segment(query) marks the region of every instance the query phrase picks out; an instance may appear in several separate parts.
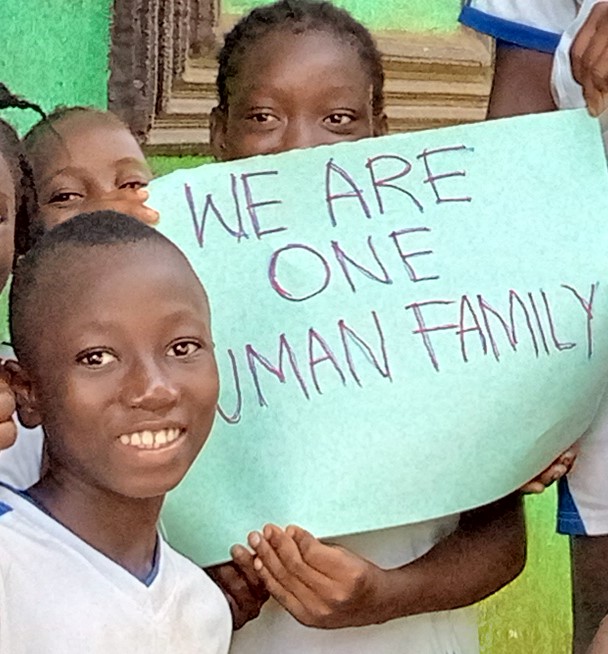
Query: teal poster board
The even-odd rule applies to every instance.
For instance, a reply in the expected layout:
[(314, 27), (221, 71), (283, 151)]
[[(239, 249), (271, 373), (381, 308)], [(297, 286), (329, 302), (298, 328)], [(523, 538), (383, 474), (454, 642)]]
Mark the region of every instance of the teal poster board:
[(318, 536), (334, 536), (421, 521), (486, 504), (516, 489), (541, 470), (585, 431), (598, 407), (608, 372), (608, 178), (598, 125), (582, 111), (533, 116), (341, 144), (178, 171), (152, 183), (151, 204), (161, 212), (161, 230), (184, 250), (208, 290), (222, 390), (217, 420), (208, 444), (183, 483), (167, 499), (164, 524), (171, 543), (204, 565), (227, 559), (230, 546), (267, 522), (300, 524)]

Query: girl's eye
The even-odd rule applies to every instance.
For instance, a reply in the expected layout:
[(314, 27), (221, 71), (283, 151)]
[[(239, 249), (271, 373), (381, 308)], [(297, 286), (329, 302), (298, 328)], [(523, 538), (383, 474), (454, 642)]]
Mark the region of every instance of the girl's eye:
[(80, 193), (65, 191), (67, 192), (59, 192), (51, 195), (49, 203), (65, 203), (80, 199), (84, 196)]
[(168, 356), (176, 357), (181, 358), (190, 356), (194, 354), (201, 349), (201, 345), (198, 342), (189, 340), (190, 341), (181, 341), (172, 345), (169, 349)]
[(353, 122), (355, 119), (354, 115), (343, 113), (333, 113), (326, 117), (325, 121), (332, 125), (339, 126), (346, 126)]
[(128, 189), (137, 190), (148, 187), (148, 182), (140, 180), (133, 180), (124, 183), (119, 186), (119, 189)]
[(107, 350), (93, 350), (85, 353), (77, 357), (77, 362), (82, 365), (91, 368), (101, 368), (116, 360), (116, 356)]
[(267, 112), (258, 112), (251, 114), (247, 117), (250, 121), (262, 124), (267, 124), (277, 122), (278, 118), (272, 114)]

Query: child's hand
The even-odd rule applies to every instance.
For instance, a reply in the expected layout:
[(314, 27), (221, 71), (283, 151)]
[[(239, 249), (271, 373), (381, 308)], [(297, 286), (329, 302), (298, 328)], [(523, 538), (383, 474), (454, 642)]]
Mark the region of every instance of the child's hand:
[(0, 450), (6, 449), (13, 445), (16, 438), (17, 432), (15, 423), (13, 419), (13, 415), (16, 409), (15, 401), (15, 397), (8, 383), (8, 376), (2, 365), (0, 368)]
[(533, 493), (537, 494), (541, 493), (554, 482), (567, 474), (571, 469), (576, 459), (578, 452), (578, 445), (574, 444), (573, 446), (563, 453), (546, 469), (535, 478), (524, 485), (520, 490), (525, 493)]
[(575, 79), (583, 88), (583, 93), (590, 113), (595, 116), (599, 115), (605, 108), (608, 91), (608, 3), (600, 2), (593, 9), (572, 43), (570, 54), (573, 75)]
[(340, 547), (324, 544), (299, 527), (290, 526), (285, 531), (274, 525), (266, 525), (262, 534), (255, 532), (249, 535), (249, 543), (256, 553), (255, 568), (273, 597), (301, 623), (308, 626), (328, 629), (366, 625), (385, 620), (379, 614), (382, 604), (378, 596), (384, 580), (384, 571), (366, 560)]
[(205, 569), (209, 575), (225, 594), (231, 609), (233, 620), (233, 626), (235, 630), (239, 629), (247, 622), (257, 617), (263, 605), (269, 597), (269, 593), (254, 568), (252, 554), (244, 547), (237, 545), (230, 550), (234, 561)]
[(145, 204), (149, 197), (149, 192), (144, 188), (138, 189), (119, 189), (108, 195), (94, 203), (90, 203), (87, 207), (87, 211), (112, 210), (132, 216), (149, 225), (156, 225), (159, 220), (159, 213)]

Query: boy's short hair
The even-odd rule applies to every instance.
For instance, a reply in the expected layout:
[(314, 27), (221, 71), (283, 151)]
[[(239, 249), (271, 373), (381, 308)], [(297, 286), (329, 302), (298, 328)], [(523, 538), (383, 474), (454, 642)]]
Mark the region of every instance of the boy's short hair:
[[(157, 242), (178, 250), (171, 241), (157, 231), (134, 218), (114, 211), (107, 210), (78, 215), (59, 225), (42, 235), (25, 256), (20, 259), (16, 267), (10, 293), (9, 302), (11, 343), (19, 360), (27, 360), (31, 332), (38, 326), (34, 314), (40, 309), (31, 302), (48, 260), (66, 260), (74, 256), (86, 256), (86, 253), (74, 251), (93, 247), (125, 245), (143, 242)], [(40, 336), (43, 332), (38, 328), (35, 335)]]

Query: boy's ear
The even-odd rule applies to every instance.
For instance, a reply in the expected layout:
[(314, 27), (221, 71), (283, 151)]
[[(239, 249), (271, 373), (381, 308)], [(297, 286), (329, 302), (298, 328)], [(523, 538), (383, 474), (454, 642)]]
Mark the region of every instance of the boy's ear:
[(227, 124), (226, 123), (227, 118), (226, 113), (217, 106), (212, 109), (210, 116), (210, 143), (213, 156), (220, 161), (225, 160), (225, 155), (226, 145), (225, 141)]
[(15, 396), (18, 417), (22, 425), (27, 428), (33, 428), (38, 426), (42, 423), (42, 418), (38, 408), (38, 404), (35, 390), (31, 380), (24, 368), (17, 361), (9, 360), (4, 363), (4, 368), (8, 374), (9, 378), (9, 384)]
[(388, 134), (388, 119), (386, 113), (382, 112), (381, 114), (374, 115), (373, 120), (373, 126), (374, 136), (383, 136)]

